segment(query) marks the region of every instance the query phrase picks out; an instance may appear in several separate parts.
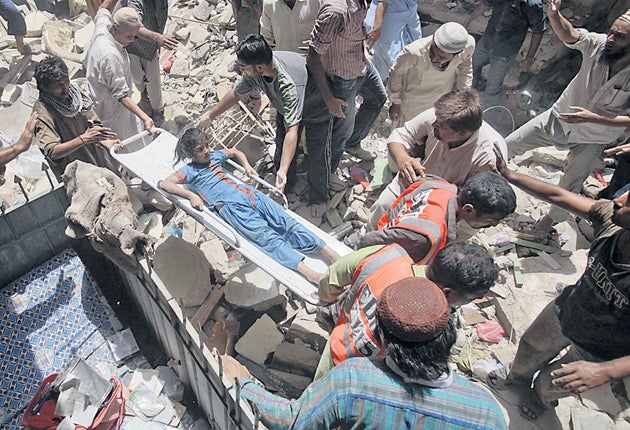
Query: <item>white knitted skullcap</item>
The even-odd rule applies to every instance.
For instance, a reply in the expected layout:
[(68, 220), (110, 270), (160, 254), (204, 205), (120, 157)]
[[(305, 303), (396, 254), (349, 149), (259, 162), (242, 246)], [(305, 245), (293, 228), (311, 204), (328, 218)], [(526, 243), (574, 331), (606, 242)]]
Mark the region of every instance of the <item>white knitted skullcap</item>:
[(445, 53), (454, 54), (461, 52), (466, 45), (469, 36), (465, 28), (460, 24), (453, 22), (447, 22), (439, 27), (433, 35), (433, 40), (438, 48)]

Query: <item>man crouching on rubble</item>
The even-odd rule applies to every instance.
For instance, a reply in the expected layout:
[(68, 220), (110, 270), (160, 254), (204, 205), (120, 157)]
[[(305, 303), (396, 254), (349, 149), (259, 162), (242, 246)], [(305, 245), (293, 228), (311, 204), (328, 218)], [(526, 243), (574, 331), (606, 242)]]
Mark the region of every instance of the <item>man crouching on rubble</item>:
[(56, 56), (48, 56), (36, 66), (34, 74), (39, 92), (39, 99), (34, 105), (33, 109), (38, 115), (38, 121), (35, 128), (35, 134), (38, 145), (56, 177), (60, 181), (66, 166), (75, 159), (109, 169), (116, 172), (115, 163), (109, 155), (108, 149), (120, 142), (109, 128), (103, 127), (102, 123), (93, 108), (93, 102), (89, 95), (83, 92), (69, 80), (68, 69), (63, 60)]
[[(528, 193), (592, 222), (595, 238), (590, 248), (586, 270), (575, 284), (564, 289), (561, 295), (548, 304), (522, 336), (511, 370), (507, 376), (498, 371), (490, 372), (487, 383), (497, 388), (510, 384), (520, 385), (526, 394), (520, 407), (520, 414), (531, 420), (537, 419), (548, 406), (555, 407), (559, 398), (581, 393), (593, 388), (630, 376), (630, 338), (627, 333), (630, 322), (630, 201), (627, 192), (613, 200), (594, 200), (508, 169), (503, 159), (497, 155), (497, 170), (510, 182)], [(550, 363), (566, 346), (570, 349), (560, 358)], [(540, 372), (531, 389), (533, 376), (538, 370)]]
[(319, 292), (320, 301), (331, 305), (319, 307), (319, 317), (334, 325), (322, 355), (314, 378), (319, 379), (334, 366), (351, 357), (364, 356), (373, 359), (382, 360), (386, 351), (380, 341), (375, 304), (388, 286), (400, 280), (413, 276), (428, 279), (433, 282), (442, 290), (451, 306), (459, 306), (484, 296), (497, 280), (498, 272), (489, 253), (481, 245), (465, 242), (460, 242), (448, 245), (439, 251), (428, 265), (416, 265), (404, 248), (397, 244), (364, 248), (343, 257), (329, 267), (320, 281)]
[[(343, 362), (322, 378), (310, 384), (299, 399), (288, 400), (270, 393), (246, 378), (239, 379), (241, 396), (255, 406), (264, 424), (272, 429), (358, 428), (365, 429), (471, 428), (493, 430), (508, 429), (506, 420), (497, 402), (483, 389), (450, 370), (448, 364), (450, 350), (456, 340), (455, 326), (449, 317), (449, 305), (442, 291), (430, 281), (420, 278), (407, 278), (390, 285), (375, 305), (381, 339), (387, 350), (387, 356), (383, 362), (374, 362), (367, 358), (353, 358)], [(225, 372), (231, 377), (248, 377), (248, 371), (231, 357), (223, 355)]]

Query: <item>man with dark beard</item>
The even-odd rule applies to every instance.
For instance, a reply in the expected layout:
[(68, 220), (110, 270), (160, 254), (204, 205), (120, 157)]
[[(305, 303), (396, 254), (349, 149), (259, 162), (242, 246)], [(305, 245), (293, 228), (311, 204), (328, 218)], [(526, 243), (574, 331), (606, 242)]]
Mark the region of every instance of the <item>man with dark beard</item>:
[[(626, 127), (630, 126), (630, 9), (615, 21), (606, 35), (575, 28), (560, 12), (560, 0), (551, 0), (547, 5), (547, 16), (555, 33), (569, 48), (579, 50), (582, 54), (582, 62), (580, 70), (551, 108), (526, 123), (506, 138), (510, 155), (521, 155), (527, 151), (540, 146), (554, 146), (559, 149), (569, 149), (568, 159), (559, 185), (567, 190), (579, 192), (585, 179), (593, 170), (605, 147), (620, 138)], [(554, 222), (564, 221), (567, 215), (566, 211), (553, 206), (548, 214), (539, 220), (535, 232), (545, 237)]]
[(109, 128), (102, 127), (102, 123), (92, 108), (93, 103), (88, 95), (80, 91), (78, 87), (70, 82), (67, 67), (61, 58), (49, 55), (36, 66), (34, 75), (40, 95), (33, 109), (39, 115), (35, 131), (38, 146), (43, 153), (57, 179), (61, 180), (66, 165), (75, 160), (79, 160), (115, 171), (115, 163), (109, 155), (108, 149), (119, 142)]

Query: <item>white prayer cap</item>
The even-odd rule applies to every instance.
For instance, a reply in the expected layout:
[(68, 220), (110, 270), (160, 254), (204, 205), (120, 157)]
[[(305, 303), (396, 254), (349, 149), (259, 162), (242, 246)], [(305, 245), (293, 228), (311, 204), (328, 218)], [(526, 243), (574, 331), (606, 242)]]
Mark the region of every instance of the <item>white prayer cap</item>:
[(439, 27), (433, 35), (433, 40), (438, 48), (445, 53), (456, 54), (462, 51), (466, 45), (469, 36), (467, 30), (460, 24), (453, 22), (447, 22)]
[(115, 12), (113, 16), (113, 22), (121, 27), (129, 28), (133, 28), (133, 29), (142, 27), (142, 23), (136, 10), (130, 7), (122, 7)]

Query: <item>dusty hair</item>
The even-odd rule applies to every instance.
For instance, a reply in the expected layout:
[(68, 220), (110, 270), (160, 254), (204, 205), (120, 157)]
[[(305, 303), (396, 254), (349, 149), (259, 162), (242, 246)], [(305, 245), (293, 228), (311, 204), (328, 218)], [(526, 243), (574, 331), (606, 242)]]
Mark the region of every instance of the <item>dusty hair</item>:
[(445, 122), (454, 132), (472, 132), (476, 131), (481, 127), (483, 118), (483, 107), (478, 93), (473, 90), (461, 90), (448, 93), (439, 98), (434, 105), (436, 118), (438, 122)]
[(64, 82), (69, 79), (68, 70), (67, 66), (63, 60), (60, 57), (51, 55), (47, 57), (38, 63), (35, 69), (34, 76), (37, 83), (37, 87), (40, 91), (44, 90), (45, 91), (53, 85), (59, 83)]
[(209, 142), (209, 138), (207, 134), (198, 128), (191, 128), (186, 131), (178, 141), (175, 150), (175, 155), (176, 159), (174, 165), (181, 161), (192, 157), (194, 147), (202, 142)]

